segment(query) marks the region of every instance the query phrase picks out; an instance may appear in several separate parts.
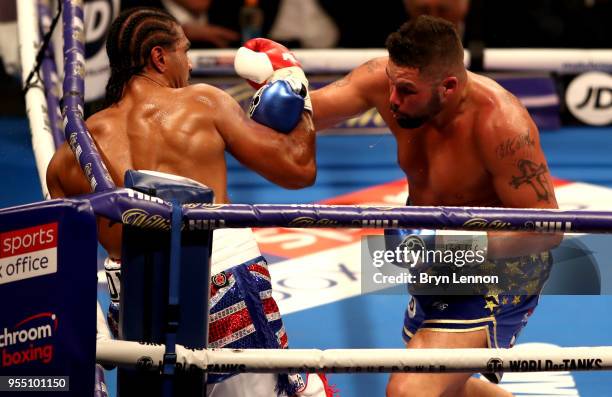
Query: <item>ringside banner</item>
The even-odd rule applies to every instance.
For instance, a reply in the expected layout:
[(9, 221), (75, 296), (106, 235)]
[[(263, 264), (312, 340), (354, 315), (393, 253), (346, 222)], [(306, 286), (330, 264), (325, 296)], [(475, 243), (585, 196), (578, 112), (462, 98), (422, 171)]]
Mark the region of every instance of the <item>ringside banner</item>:
[(95, 218), (88, 202), (76, 200), (56, 200), (0, 210), (0, 301), (2, 305), (2, 314), (0, 318), (0, 376), (7, 378), (1, 390), (5, 392), (29, 391), (60, 392), (67, 396), (81, 396), (92, 395), (94, 388), (96, 301), (96, 263), (97, 241)]

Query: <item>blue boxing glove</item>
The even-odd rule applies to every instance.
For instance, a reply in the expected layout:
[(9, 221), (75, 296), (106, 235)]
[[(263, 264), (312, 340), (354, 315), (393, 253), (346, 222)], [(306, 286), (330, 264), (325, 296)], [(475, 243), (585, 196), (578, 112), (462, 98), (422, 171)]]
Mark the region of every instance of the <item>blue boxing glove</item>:
[(256, 92), (252, 99), (249, 110), (249, 116), (257, 122), (283, 133), (287, 133), (291, 131), (296, 127), (300, 120), (305, 106), (305, 98), (307, 94), (307, 90), (299, 80), (288, 78), (276, 80), (265, 85)]

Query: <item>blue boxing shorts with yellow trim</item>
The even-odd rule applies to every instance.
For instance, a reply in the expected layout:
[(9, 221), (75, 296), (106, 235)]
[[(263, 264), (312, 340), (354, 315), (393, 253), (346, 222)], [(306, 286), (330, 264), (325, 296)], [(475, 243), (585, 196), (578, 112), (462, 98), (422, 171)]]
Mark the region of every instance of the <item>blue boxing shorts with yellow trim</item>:
[[(519, 334), (538, 304), (540, 292), (550, 272), (552, 265), (552, 257), (548, 252), (500, 261), (490, 261), (499, 271), (516, 274), (516, 290), (516, 294), (507, 294), (491, 293), (483, 295), (411, 295), (405, 314), (402, 336), (407, 344), (419, 329), (425, 329), (436, 332), (467, 332), (483, 330), (488, 334), (488, 348), (509, 348), (514, 345)], [(498, 383), (501, 379), (502, 373), (483, 373), (491, 382)]]
[[(511, 280), (510, 284), (513, 294), (488, 291), (480, 295), (411, 295), (405, 314), (402, 335), (406, 345), (420, 328), (435, 332), (452, 332), (457, 333), (484, 330), (487, 334), (488, 348), (509, 348), (514, 345), (518, 336), (537, 306), (540, 293), (551, 272), (553, 260), (549, 251), (536, 254), (500, 260), (488, 260), (483, 265), (489, 265), (498, 272), (503, 272)], [(391, 245), (399, 244), (410, 230), (385, 230), (386, 242), (392, 241)], [(492, 382), (499, 383), (503, 373), (482, 373)], [(411, 205), (408, 198), (406, 205)]]

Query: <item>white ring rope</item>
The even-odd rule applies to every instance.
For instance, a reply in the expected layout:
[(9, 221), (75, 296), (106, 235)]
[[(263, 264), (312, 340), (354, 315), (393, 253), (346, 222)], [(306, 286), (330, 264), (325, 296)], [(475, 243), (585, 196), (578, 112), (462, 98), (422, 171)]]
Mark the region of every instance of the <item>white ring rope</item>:
[[(45, 199), (50, 198), (46, 184), (46, 171), (49, 163), (55, 151), (55, 146), (47, 115), (47, 104), (43, 84), (40, 80), (34, 86), (27, 90), (25, 97), (27, 117), (29, 121), (33, 151), (43, 195)], [(22, 75), (22, 81), (24, 85), (29, 74), (35, 66), (37, 52), (41, 44), (38, 28), (39, 24), (36, 0), (22, 0), (17, 2), (18, 26)]]
[[(267, 373), (324, 372), (331, 373), (404, 372), (530, 372), (584, 370), (612, 370), (612, 346), (594, 347), (583, 347), (500, 349), (336, 349), (327, 350), (307, 349), (224, 349), (192, 350), (176, 344), (177, 364), (180, 368), (190, 368), (194, 366), (213, 372), (244, 372)], [(165, 350), (165, 345), (142, 344), (137, 342), (110, 340), (100, 340), (97, 344), (97, 362), (104, 365), (117, 365), (123, 367), (134, 367), (156, 370), (160, 368)]]
[[(555, 71), (565, 73), (577, 73), (590, 70), (598, 70), (612, 72), (612, 50), (602, 49), (485, 49), (483, 55), (483, 68), (488, 71), (492, 70), (503, 71)], [(373, 58), (387, 56), (387, 51), (383, 49), (302, 49), (293, 51), (306, 72), (345, 73), (365, 62)], [(233, 67), (233, 61), (235, 50), (227, 49), (218, 50), (191, 50), (189, 55), (193, 65), (193, 71), (197, 74), (217, 73), (235, 75)], [(470, 65), (470, 53), (466, 49), (465, 54), (466, 67)]]

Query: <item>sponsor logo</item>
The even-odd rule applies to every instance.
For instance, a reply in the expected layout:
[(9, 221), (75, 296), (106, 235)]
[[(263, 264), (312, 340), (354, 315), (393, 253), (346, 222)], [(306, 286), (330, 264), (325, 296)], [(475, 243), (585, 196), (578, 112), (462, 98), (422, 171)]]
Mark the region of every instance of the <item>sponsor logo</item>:
[(244, 372), (246, 371), (246, 365), (244, 364), (209, 364), (207, 367), (207, 372), (221, 373)]
[[(524, 396), (525, 397), (534, 395), (547, 396), (571, 396), (578, 397), (580, 394), (576, 388), (577, 387), (570, 371), (528, 372), (510, 372), (506, 371), (500, 384), (501, 387), (516, 396)], [(513, 350), (519, 351), (526, 348), (531, 349), (535, 348), (542, 349), (548, 349), (552, 347), (558, 347), (557, 345), (541, 343), (518, 344)]]
[(53, 273), (57, 272), (57, 259), (58, 227), (58, 223), (51, 223), (27, 228), (0, 233), (0, 284), (12, 282)]
[(77, 133), (71, 133), (69, 137), (69, 144), (72, 150), (76, 157), (79, 164), (80, 164), (80, 157), (82, 153), (82, 149), (77, 139)]
[(259, 89), (258, 90), (253, 97), (253, 98), (248, 109), (248, 111), (249, 117), (253, 118), (253, 115), (261, 100), (261, 96), (263, 92), (263, 90), (268, 86), (264, 86)]
[(552, 221), (529, 221), (525, 223), (525, 227), (530, 230), (548, 232), (559, 232), (564, 231), (568, 232), (572, 230), (572, 222), (566, 221), (568, 222)]
[(447, 309), (449, 305), (450, 304), (441, 301), (437, 301), (432, 304), (433, 308), (434, 307), (439, 311), (443, 311)]
[(146, 211), (142, 209), (135, 208), (124, 211), (121, 215), (122, 222), (125, 224), (146, 228), (162, 230), (166, 231), (170, 230), (170, 221), (166, 219), (159, 215), (151, 215)]
[(595, 70), (600, 71), (605, 71), (612, 72), (612, 63), (602, 62), (597, 62), (590, 60), (585, 62), (566, 62), (561, 65), (561, 71), (569, 74), (572, 73), (579, 73), (591, 71)]
[(30, 316), (18, 322), (14, 327), (8, 328), (6, 327), (0, 328), (0, 355), (2, 368), (6, 368), (26, 364), (32, 362), (41, 362), (44, 364), (48, 364), (52, 361), (54, 352), (54, 345), (50, 342), (57, 332), (58, 324), (58, 319), (54, 313), (46, 312)]
[(487, 363), (487, 371), (490, 372), (501, 372), (503, 369), (503, 360), (502, 360), (498, 358), (491, 358)]
[[(78, 72), (86, 74), (85, 88), (85, 100), (89, 101), (97, 99), (103, 96), (106, 83), (110, 74), (110, 70), (108, 60), (105, 49), (106, 36), (112, 22), (119, 13), (120, 5), (120, 0), (96, 0), (94, 1), (86, 1), (84, 5), (84, 18), (82, 22), (83, 26), (75, 32), (77, 39), (85, 44), (85, 48), (86, 68), (79, 67)], [(85, 65), (85, 62), (82, 58), (80, 61)]]
[(579, 120), (587, 124), (600, 126), (612, 123), (612, 75), (602, 72), (588, 72), (578, 76), (568, 85), (565, 98), (567, 106), (571, 113)]
[(149, 370), (154, 367), (154, 363), (151, 357), (147, 356), (143, 356), (139, 358), (138, 359), (136, 363), (136, 368), (140, 370)]
[(512, 227), (510, 223), (499, 220), (495, 220), (489, 221), (485, 219), (481, 218), (474, 218), (467, 221), (463, 224), (463, 227), (469, 230), (471, 229), (476, 230), (486, 229), (493, 230), (498, 230), (511, 229)]
[(86, 39), (85, 54), (88, 59), (92, 57), (104, 49), (106, 35), (110, 27), (116, 13), (116, 8), (114, 9), (112, 0), (87, 1), (84, 6)]
[(109, 259), (107, 259), (104, 264), (105, 275), (107, 281), (110, 298), (112, 302), (119, 304), (120, 292), (121, 268), (120, 264), (114, 262)]
[(188, 220), (188, 227), (190, 231), (207, 230), (212, 230), (217, 228), (221, 228), (225, 227), (225, 220), (222, 219), (218, 220)]
[(422, 238), (417, 235), (411, 234), (404, 239), (399, 245), (399, 249), (406, 249), (410, 251), (418, 251), (426, 249), (426, 245)]
[(603, 360), (599, 358), (580, 358), (557, 360), (509, 360), (508, 365), (510, 372), (529, 372), (546, 370), (547, 371), (562, 371), (585, 370), (593, 370), (602, 369)]
[(131, 189), (126, 189), (127, 191), (128, 197), (146, 201), (153, 202), (161, 204), (165, 204), (164, 200), (160, 198), (148, 195), (144, 193)]
[(364, 219), (362, 220), (355, 220), (351, 223), (357, 227), (372, 228), (399, 228), (399, 220), (388, 220)]
[(83, 169), (86, 176), (92, 188), (92, 190), (95, 190), (97, 183), (95, 176), (93, 172), (92, 163), (86, 163)]
[(298, 227), (296, 228), (305, 227), (333, 227), (339, 225), (339, 222), (335, 220), (323, 218), (324, 219), (317, 219), (310, 217), (303, 216), (296, 218), (289, 222), (288, 227)]
[(408, 314), (411, 319), (416, 315), (416, 302), (414, 298), (415, 297), (411, 297), (408, 307)]
[(190, 209), (194, 209), (213, 210), (217, 210), (223, 208), (227, 206), (227, 204), (216, 204), (196, 203), (186, 203), (188, 204), (183, 204), (183, 208)]
[(221, 288), (225, 287), (228, 283), (227, 277), (224, 271), (219, 273), (211, 277), (211, 280), (214, 286), (218, 287), (216, 288)]

